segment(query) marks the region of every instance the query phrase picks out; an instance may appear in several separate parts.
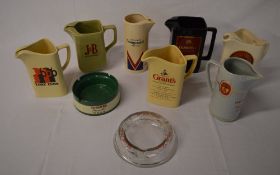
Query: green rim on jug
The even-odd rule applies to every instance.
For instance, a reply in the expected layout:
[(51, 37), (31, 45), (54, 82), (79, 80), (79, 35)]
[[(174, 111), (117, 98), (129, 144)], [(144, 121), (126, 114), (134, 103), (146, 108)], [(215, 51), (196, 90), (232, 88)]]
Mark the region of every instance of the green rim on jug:
[(120, 100), (120, 93), (117, 79), (113, 76), (103, 72), (95, 72), (87, 74), (82, 76), (77, 80), (75, 82), (72, 88), (74, 99), (74, 106), (81, 112), (85, 114), (92, 115), (101, 115), (109, 112), (113, 110), (118, 104)]

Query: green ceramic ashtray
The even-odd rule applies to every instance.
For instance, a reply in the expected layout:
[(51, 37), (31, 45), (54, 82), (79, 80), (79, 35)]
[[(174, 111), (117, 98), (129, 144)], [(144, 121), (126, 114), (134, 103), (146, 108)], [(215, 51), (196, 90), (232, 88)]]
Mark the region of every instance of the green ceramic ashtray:
[(75, 82), (72, 88), (72, 90), (74, 97), (74, 106), (81, 112), (85, 114), (92, 115), (101, 115), (109, 112), (113, 110), (118, 104), (120, 100), (120, 93), (117, 79), (113, 76), (103, 72), (94, 72), (92, 73), (86, 74), (82, 76), (77, 80)]

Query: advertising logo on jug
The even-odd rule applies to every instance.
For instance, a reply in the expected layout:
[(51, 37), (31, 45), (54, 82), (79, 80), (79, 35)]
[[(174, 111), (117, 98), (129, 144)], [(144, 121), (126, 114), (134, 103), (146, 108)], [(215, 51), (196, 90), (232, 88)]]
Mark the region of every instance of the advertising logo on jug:
[(177, 36), (176, 39), (176, 46), (181, 50), (184, 55), (188, 55), (193, 54), (198, 55), (200, 50), (201, 40), (201, 38), (200, 37), (184, 36)]
[(167, 72), (165, 68), (160, 74), (153, 74), (153, 79), (161, 82), (169, 83), (174, 84), (176, 83), (176, 79), (173, 77), (169, 77)]
[(226, 96), (230, 95), (231, 91), (232, 91), (232, 87), (229, 82), (223, 80), (223, 82), (222, 80), (219, 84), (219, 91), (220, 91), (222, 95)]
[(35, 85), (38, 86), (43, 86), (54, 85), (58, 85), (58, 83), (57, 83), (55, 78), (57, 75), (57, 71), (51, 68), (50, 68), (44, 67), (46, 68), (33, 68), (34, 74), (33, 76)]
[(97, 54), (98, 50), (97, 49), (97, 45), (95, 44), (87, 44), (86, 47), (86, 52), (84, 54), (85, 56), (89, 56)]
[(133, 46), (138, 46), (144, 43), (144, 40), (138, 39), (127, 39), (127, 42), (131, 44)]
[(245, 51), (237, 51), (233, 53), (229, 56), (232, 57), (238, 57), (243, 59), (251, 63), (252, 65), (254, 63), (254, 59), (252, 55), (249, 53)]

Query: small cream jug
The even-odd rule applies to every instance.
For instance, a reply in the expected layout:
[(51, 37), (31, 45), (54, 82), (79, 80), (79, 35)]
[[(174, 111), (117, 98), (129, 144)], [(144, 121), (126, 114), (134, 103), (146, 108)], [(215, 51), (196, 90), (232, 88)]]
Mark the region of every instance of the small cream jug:
[[(77, 21), (67, 24), (64, 29), (72, 38), (75, 42), (78, 61), (79, 69), (83, 72), (90, 72), (100, 70), (105, 67), (107, 62), (106, 55), (107, 51), (116, 44), (117, 38), (117, 31), (115, 25), (109, 25), (103, 26), (99, 20), (91, 20), (87, 21)], [(114, 34), (111, 43), (105, 46), (104, 35), (105, 31), (109, 30), (109, 29), (113, 30)]]
[[(254, 82), (263, 76), (256, 72), (252, 64), (245, 60), (240, 58), (236, 58), (232, 57), (225, 60), (225, 62), (221, 65), (213, 61), (209, 61), (206, 66), (207, 73), (208, 79), (208, 84), (210, 88), (212, 94), (210, 103), (209, 107), (211, 115), (215, 117), (220, 120), (229, 122), (238, 119), (239, 114), (243, 103), (249, 90), (252, 86)], [(218, 72), (216, 76), (216, 80), (211, 84), (210, 65), (214, 65), (218, 67)]]
[[(63, 44), (59, 46), (55, 46), (47, 39), (42, 39), (27, 46), (22, 47), (16, 50), (16, 57), (20, 59), (24, 62), (35, 92), (35, 95), (39, 97), (53, 97), (66, 95), (68, 90), (66, 84), (64, 80), (63, 72), (69, 63), (70, 59), (70, 49), (68, 44)], [(67, 48), (67, 54), (66, 61), (62, 67), (59, 58), (58, 51), (63, 48)]]
[(257, 37), (250, 31), (246, 29), (240, 29), (236, 31), (231, 33), (225, 33), (223, 36), (223, 49), (221, 59), (221, 63), (225, 61), (227, 58), (232, 57), (237, 57), (242, 58), (250, 62), (251, 64), (256, 65), (265, 55), (266, 54), (269, 47), (269, 43), (265, 40), (261, 39)]
[[(141, 59), (144, 63), (145, 61), (148, 65), (148, 87), (147, 98), (149, 102), (159, 105), (167, 107), (175, 107), (179, 106), (181, 97), (184, 79), (190, 76), (193, 72), (196, 66), (197, 62), (197, 55), (188, 55), (184, 56), (178, 48), (178, 47), (174, 45), (170, 45), (162, 48), (147, 50), (143, 55)], [(186, 74), (185, 71), (188, 62), (192, 64), (188, 72)]]
[(148, 40), (149, 32), (154, 23), (151, 19), (140, 14), (129, 14), (131, 15), (127, 15), (124, 19), (124, 43), (125, 63), (125, 67), (132, 72), (142, 72), (146, 70), (147, 66), (141, 61), (141, 57), (144, 52), (148, 49)]

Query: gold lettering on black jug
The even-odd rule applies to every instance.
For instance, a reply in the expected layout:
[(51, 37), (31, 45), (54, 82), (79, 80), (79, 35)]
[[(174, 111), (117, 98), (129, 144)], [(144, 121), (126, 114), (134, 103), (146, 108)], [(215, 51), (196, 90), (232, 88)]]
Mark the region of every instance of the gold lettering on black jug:
[(184, 36), (177, 36), (176, 39), (176, 46), (180, 49), (184, 56), (185, 55), (193, 55), (193, 54), (198, 56), (199, 54), (201, 42), (201, 37)]

